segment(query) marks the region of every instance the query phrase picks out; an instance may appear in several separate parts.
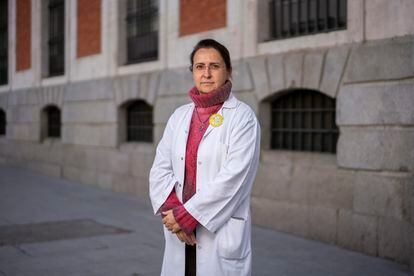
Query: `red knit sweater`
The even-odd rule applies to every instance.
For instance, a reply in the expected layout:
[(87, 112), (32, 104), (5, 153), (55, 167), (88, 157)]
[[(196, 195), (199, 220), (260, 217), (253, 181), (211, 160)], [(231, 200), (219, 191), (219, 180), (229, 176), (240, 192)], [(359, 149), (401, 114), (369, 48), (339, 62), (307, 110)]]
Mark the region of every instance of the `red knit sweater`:
[(209, 118), (212, 114), (217, 113), (222, 106), (224, 101), (228, 98), (231, 90), (231, 82), (226, 82), (225, 84), (215, 91), (204, 94), (199, 93), (195, 87), (189, 91), (189, 95), (195, 104), (195, 108), (191, 119), (188, 139), (186, 147), (185, 176), (182, 199), (183, 197), (183, 203), (181, 203), (176, 194), (175, 189), (173, 189), (166, 201), (161, 208), (161, 211), (166, 211), (172, 209), (175, 218), (181, 229), (185, 232), (189, 234), (193, 232), (199, 222), (184, 208), (183, 204), (193, 196), (196, 192), (197, 153), (200, 142), (209, 124)]

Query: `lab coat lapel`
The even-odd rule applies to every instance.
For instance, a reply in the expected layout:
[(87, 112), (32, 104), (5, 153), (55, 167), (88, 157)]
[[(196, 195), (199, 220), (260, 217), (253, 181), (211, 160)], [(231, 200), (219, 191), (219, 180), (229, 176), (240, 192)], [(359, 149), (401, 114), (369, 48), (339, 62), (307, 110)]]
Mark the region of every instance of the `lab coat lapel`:
[[(224, 122), (223, 120), (223, 124), (226, 119), (223, 115), (223, 109), (228, 108), (235, 108), (237, 105), (237, 99), (232, 95), (234, 94), (230, 93), (229, 98), (224, 102), (222, 107), (221, 108), (217, 113), (223, 116)], [(220, 128), (220, 126), (218, 127), (214, 127), (209, 124), (209, 125), (206, 131), (203, 136), (203, 140), (215, 129)]]

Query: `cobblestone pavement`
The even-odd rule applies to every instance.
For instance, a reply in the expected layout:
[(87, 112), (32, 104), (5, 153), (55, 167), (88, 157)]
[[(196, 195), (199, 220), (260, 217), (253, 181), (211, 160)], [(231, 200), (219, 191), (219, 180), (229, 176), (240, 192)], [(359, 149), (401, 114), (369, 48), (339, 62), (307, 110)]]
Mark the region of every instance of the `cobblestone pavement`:
[[(26, 276), (73, 275), (91, 275), (126, 276), (159, 275), (163, 249), (163, 238), (159, 218), (152, 215), (148, 200), (109, 191), (20, 169), (2, 165), (0, 169), (0, 275)], [(266, 276), (264, 275), (291, 276), (301, 275), (312, 276), (338, 275), (397, 276), (409, 275), (407, 267), (379, 258), (375, 258), (329, 245), (258, 227), (253, 227), (253, 275)]]

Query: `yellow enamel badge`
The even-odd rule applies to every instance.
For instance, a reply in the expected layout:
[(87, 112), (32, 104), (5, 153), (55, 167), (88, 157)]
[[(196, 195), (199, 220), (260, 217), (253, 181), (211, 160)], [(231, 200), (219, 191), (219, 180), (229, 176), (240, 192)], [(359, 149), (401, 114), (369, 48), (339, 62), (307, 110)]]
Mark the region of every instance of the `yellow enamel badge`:
[(219, 114), (216, 113), (216, 114), (211, 115), (210, 119), (209, 120), (210, 125), (214, 127), (218, 127), (221, 126), (224, 120), (223, 116)]

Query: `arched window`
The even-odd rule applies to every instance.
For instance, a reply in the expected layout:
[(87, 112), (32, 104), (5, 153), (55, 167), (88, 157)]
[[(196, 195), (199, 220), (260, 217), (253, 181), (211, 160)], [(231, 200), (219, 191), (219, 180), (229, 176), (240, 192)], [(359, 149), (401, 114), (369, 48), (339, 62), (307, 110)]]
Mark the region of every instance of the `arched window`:
[(152, 107), (143, 101), (139, 100), (131, 103), (127, 106), (126, 119), (126, 133), (127, 131), (126, 140), (128, 141), (151, 142), (153, 141), (153, 114)]
[(299, 151), (324, 152), (335, 153), (338, 136), (339, 131), (335, 123), (335, 116), (336, 104), (335, 99), (329, 97), (319, 92), (311, 90), (294, 90), (272, 101), (271, 136), (271, 149), (279, 149)]
[(0, 109), (0, 136), (2, 136), (6, 135), (6, 114), (4, 110), (2, 109)]
[(59, 138), (61, 135), (61, 113), (59, 108), (55, 106), (49, 106), (45, 108), (47, 127), (46, 136), (48, 137)]

